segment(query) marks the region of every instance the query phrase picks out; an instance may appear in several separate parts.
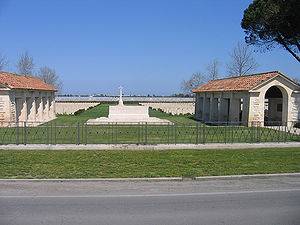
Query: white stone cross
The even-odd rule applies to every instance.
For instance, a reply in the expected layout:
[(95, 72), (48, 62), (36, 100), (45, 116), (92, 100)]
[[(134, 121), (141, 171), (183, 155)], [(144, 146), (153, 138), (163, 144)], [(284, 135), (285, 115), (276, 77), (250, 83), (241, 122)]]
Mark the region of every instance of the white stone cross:
[(120, 91), (120, 96), (119, 101), (119, 105), (123, 105), (122, 95), (122, 91), (123, 87), (121, 86), (119, 87)]

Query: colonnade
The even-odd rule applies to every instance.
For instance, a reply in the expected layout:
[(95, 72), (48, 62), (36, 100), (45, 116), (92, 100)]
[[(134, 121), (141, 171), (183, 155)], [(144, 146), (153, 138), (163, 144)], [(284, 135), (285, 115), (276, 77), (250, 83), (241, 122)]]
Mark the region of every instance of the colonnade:
[(41, 122), (48, 121), (55, 118), (55, 112), (54, 93), (41, 92), (35, 93), (24, 92), (22, 95), (18, 94), (14, 96), (13, 96), (15, 104), (14, 108), (15, 113), (11, 116), (16, 118), (11, 118), (16, 121), (37, 122)]
[(197, 93), (196, 98), (196, 118), (203, 121), (218, 122), (235, 122), (246, 121), (248, 120), (249, 102), (249, 95), (238, 93), (205, 93)]

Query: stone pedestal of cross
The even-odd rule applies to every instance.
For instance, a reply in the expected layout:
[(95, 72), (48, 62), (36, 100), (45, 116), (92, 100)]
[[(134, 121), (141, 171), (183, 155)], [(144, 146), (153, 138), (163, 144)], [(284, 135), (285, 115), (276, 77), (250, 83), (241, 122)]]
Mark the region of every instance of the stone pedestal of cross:
[(122, 91), (123, 87), (121, 86), (119, 87), (120, 91), (119, 104), (119, 105), (123, 106), (122, 93)]

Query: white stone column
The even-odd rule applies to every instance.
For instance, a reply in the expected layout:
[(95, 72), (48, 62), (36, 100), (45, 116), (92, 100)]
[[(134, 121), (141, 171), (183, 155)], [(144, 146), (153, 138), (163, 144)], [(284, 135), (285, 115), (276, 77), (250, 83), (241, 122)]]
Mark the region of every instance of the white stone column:
[(37, 115), (36, 111), (37, 113), (36, 104), (36, 98), (34, 93), (32, 96), (33, 103), (32, 104), (33, 119), (33, 121), (36, 121), (37, 119)]
[(204, 92), (203, 94), (202, 97), (203, 95), (202, 110), (203, 108), (202, 113), (202, 121), (205, 121), (205, 115), (206, 101), (206, 95)]
[(211, 103), (211, 107), (210, 120), (213, 121), (218, 121), (218, 98), (212, 98)]
[(228, 120), (228, 107), (229, 107), (228, 103), (228, 99), (223, 98), (223, 95), (221, 95), (220, 100), (220, 104), (219, 117), (219, 121), (222, 122), (227, 122)]
[(243, 97), (243, 101), (242, 116), (242, 122), (246, 123), (247, 121), (248, 123), (249, 117), (249, 94), (246, 95), (248, 96)]
[(203, 121), (209, 121), (210, 109), (210, 97), (209, 99), (207, 94), (205, 94), (205, 96), (203, 100)]
[(232, 94), (230, 100), (230, 105), (229, 110), (230, 108), (229, 117), (229, 121), (232, 122), (239, 122), (240, 113), (241, 109), (240, 111), (241, 103), (240, 98), (234, 98), (234, 97)]
[(25, 123), (28, 119), (28, 113), (27, 104), (27, 100), (26, 93), (24, 93), (23, 102), (23, 107), (21, 115), (22, 121), (25, 121)]
[(45, 117), (47, 118), (45, 118), (48, 122), (50, 118), (49, 115), (49, 96), (47, 92), (46, 94), (46, 102), (45, 113)]

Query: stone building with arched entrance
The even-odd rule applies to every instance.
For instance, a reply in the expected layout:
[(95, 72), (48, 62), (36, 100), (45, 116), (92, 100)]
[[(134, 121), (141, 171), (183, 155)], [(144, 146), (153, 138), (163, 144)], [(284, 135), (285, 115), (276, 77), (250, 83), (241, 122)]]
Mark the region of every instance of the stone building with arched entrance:
[(266, 125), (269, 123), (281, 125), (293, 121), (297, 121), (300, 117), (300, 84), (278, 71), (269, 72), (235, 77), (213, 80), (207, 83), (193, 91), (196, 95), (195, 114), (196, 119), (207, 122), (238, 122), (249, 123), (259, 121)]
[(24, 76), (16, 74), (0, 71), (0, 125), (4, 126), (9, 125), (13, 122), (46, 122), (55, 118), (55, 97), (54, 93), (58, 90), (53, 87), (43, 82), (37, 78), (33, 77)]

